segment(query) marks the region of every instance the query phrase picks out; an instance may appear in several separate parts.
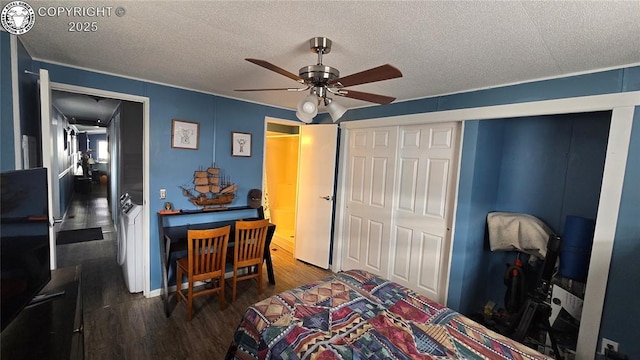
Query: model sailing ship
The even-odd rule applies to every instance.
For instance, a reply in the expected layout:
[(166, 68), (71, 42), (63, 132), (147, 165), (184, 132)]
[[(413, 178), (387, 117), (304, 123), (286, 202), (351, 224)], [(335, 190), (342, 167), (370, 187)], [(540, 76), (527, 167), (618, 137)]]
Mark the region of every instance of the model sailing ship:
[(188, 197), (189, 201), (195, 205), (202, 207), (206, 210), (224, 209), (229, 204), (233, 201), (237, 189), (237, 185), (231, 183), (229, 179), (222, 177), (220, 169), (213, 166), (203, 170), (194, 171), (193, 182), (193, 190), (184, 186), (180, 186), (184, 196)]

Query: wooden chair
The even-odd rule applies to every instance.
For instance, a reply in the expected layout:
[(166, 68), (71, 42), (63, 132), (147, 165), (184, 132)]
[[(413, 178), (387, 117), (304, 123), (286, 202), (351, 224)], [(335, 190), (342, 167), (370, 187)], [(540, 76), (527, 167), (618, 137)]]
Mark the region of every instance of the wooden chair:
[[(233, 264), (232, 293), (232, 300), (235, 301), (238, 281), (256, 278), (258, 282), (258, 290), (259, 294), (263, 294), (263, 281), (262, 270), (267, 232), (269, 220), (258, 220), (254, 221), (237, 221), (235, 224), (235, 238)], [(247, 273), (242, 275), (238, 274), (239, 270), (247, 268)]]
[[(201, 230), (188, 230), (188, 256), (177, 260), (176, 280), (177, 288), (178, 304), (183, 298), (187, 303), (187, 320), (191, 320), (192, 315), (193, 299), (195, 297), (218, 292), (221, 310), (225, 307), (224, 284), (225, 267), (227, 248), (231, 226), (226, 226), (221, 228)], [(195, 281), (202, 281), (211, 279), (212, 288), (207, 287), (194, 293), (193, 289)], [(188, 287), (186, 295), (182, 290), (182, 284), (183, 272), (188, 278)]]

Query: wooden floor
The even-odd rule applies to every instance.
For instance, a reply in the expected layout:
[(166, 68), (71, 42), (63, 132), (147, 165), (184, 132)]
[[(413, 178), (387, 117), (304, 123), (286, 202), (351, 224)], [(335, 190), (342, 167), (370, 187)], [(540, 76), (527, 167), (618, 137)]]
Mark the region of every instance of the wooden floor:
[(234, 332), (246, 308), (259, 300), (288, 289), (329, 276), (331, 272), (295, 260), (290, 253), (274, 246), (272, 250), (276, 285), (266, 284), (264, 294), (257, 295), (257, 285), (252, 280), (239, 283), (237, 301), (230, 303), (230, 291), (226, 292), (227, 308), (220, 310), (217, 295), (205, 296), (195, 299), (193, 319), (189, 322), (185, 321), (186, 309), (184, 304), (176, 305), (175, 296), (171, 297), (173, 310), (170, 317), (165, 317), (163, 305), (160, 297), (146, 299), (141, 294), (130, 294), (125, 286), (121, 269), (116, 260), (116, 235), (110, 216), (104, 187), (95, 184), (92, 194), (75, 194), (60, 229), (69, 230), (94, 227), (102, 227), (104, 239), (56, 246), (58, 267), (81, 264), (84, 317), (85, 358), (90, 360), (99, 359), (223, 359)]

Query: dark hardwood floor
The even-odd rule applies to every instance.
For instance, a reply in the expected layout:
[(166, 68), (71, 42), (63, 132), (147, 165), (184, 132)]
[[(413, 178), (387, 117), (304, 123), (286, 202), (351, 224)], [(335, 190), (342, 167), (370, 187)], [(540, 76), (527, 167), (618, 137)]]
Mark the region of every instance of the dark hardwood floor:
[(161, 297), (145, 298), (140, 294), (130, 294), (125, 286), (121, 269), (116, 260), (116, 235), (107, 204), (105, 187), (96, 184), (90, 194), (75, 193), (71, 205), (61, 226), (61, 231), (101, 226), (104, 239), (56, 246), (58, 267), (81, 264), (84, 317), (85, 358), (90, 360), (97, 359), (223, 359), (234, 332), (246, 308), (257, 301), (291, 288), (329, 276), (331, 272), (295, 260), (291, 254), (273, 245), (272, 250), (276, 285), (266, 284), (263, 295), (257, 294), (257, 286), (253, 280), (239, 282), (237, 300), (231, 304), (230, 287), (225, 297), (227, 304), (226, 309), (220, 309), (217, 295), (199, 297), (194, 300), (194, 313), (191, 322), (186, 321), (186, 306), (182, 304), (177, 305), (175, 297), (171, 295), (172, 313), (170, 317), (165, 316)]

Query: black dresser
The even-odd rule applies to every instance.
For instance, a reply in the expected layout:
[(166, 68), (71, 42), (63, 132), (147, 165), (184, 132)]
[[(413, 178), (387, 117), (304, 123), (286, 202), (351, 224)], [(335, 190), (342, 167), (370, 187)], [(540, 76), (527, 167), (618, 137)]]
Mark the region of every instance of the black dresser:
[(1, 332), (1, 359), (84, 359), (84, 345), (81, 286), (81, 266), (73, 266), (52, 270), (51, 279), (39, 294), (60, 294), (27, 307)]

